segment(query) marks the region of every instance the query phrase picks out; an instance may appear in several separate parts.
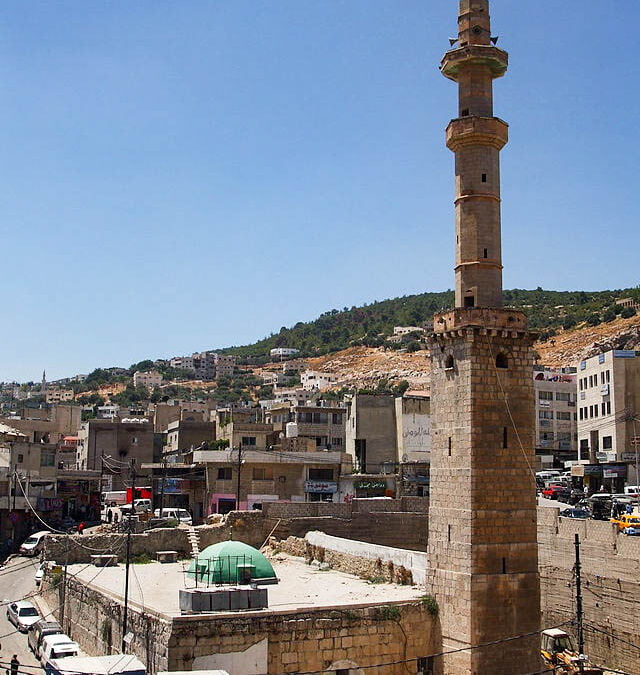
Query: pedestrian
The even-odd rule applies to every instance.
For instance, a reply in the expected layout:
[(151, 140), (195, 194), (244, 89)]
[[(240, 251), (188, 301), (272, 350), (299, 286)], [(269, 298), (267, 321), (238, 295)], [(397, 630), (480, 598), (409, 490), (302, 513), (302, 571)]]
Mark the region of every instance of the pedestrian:
[(82, 521), (78, 524), (77, 529), (78, 534), (82, 535), (85, 527), (85, 525), (84, 521)]
[(110, 507), (107, 510), (107, 520), (108, 524), (111, 524), (113, 520), (113, 513)]
[(115, 511), (114, 513), (113, 520), (114, 524), (117, 524), (119, 521), (119, 515), (118, 511)]
[(11, 660), (10, 665), (11, 671), (11, 675), (17, 675), (20, 664), (16, 654), (14, 654)]

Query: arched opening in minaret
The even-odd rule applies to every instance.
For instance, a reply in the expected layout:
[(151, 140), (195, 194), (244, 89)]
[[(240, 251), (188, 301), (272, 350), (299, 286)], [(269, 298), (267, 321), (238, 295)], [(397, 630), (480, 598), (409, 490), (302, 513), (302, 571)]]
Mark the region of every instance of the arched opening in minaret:
[(448, 355), (445, 361), (445, 370), (451, 371), (454, 370), (454, 366), (455, 364), (453, 355)]
[(496, 367), (502, 369), (507, 369), (508, 367), (508, 359), (507, 355), (503, 353), (499, 353), (496, 357)]

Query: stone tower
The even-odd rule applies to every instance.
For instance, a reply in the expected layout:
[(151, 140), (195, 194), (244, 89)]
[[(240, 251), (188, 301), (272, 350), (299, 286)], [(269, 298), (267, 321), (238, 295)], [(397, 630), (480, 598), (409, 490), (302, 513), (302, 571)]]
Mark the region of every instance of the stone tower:
[[(430, 590), (435, 594), (440, 610), (443, 651), (463, 650), (437, 659), (436, 671), (445, 675), (518, 675), (540, 671), (539, 635), (507, 640), (539, 629), (540, 607), (537, 550), (535, 482), (533, 471), (534, 410), (532, 373), (534, 336), (528, 331), (524, 313), (502, 307), (502, 282), (499, 153), (508, 140), (508, 124), (493, 116), (493, 80), (507, 72), (508, 54), (495, 47), (490, 31), (489, 0), (460, 0), (459, 37), (441, 63), (442, 73), (459, 84), (459, 113), (446, 130), (447, 145), (455, 154), (456, 182), (456, 309), (435, 316), (431, 347), (433, 366), (431, 493), (429, 520)], [(474, 647), (499, 640), (506, 640), (490, 647)]]

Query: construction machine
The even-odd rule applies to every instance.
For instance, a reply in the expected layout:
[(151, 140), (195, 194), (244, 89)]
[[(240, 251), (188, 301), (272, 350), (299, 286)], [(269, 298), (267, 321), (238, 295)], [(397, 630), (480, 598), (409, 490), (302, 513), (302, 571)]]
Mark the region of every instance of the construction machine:
[(591, 663), (586, 655), (578, 653), (575, 649), (571, 638), (565, 631), (558, 629), (549, 629), (542, 632), (542, 647), (541, 652), (545, 663), (552, 667), (557, 675), (603, 675), (604, 671)]

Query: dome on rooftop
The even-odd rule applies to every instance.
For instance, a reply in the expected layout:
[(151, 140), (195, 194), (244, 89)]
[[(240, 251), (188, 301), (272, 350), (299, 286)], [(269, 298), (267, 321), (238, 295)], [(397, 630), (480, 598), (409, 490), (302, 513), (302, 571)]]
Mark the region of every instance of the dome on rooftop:
[(197, 565), (197, 580), (212, 584), (235, 584), (249, 579), (256, 580), (270, 580), (272, 583), (276, 576), (271, 564), (261, 552), (245, 543), (234, 540), (229, 540), (206, 547), (198, 556), (196, 560), (192, 561), (187, 575), (195, 579)]

